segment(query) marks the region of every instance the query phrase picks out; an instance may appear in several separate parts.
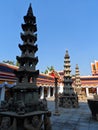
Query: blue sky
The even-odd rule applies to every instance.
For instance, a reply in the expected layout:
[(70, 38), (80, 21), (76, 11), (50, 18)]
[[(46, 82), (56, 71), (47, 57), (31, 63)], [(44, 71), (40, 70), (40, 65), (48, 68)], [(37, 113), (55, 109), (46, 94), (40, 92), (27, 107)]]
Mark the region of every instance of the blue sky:
[(22, 0), (12, 1), (14, 0), (9, 1), (3, 0), (0, 4), (0, 59), (0, 63), (4, 60), (9, 60), (16, 61), (16, 55), (20, 56), (21, 54), (20, 49), (19, 51), (18, 45), (19, 43), (23, 43), (20, 37), (20, 33), (22, 32), (21, 25), (21, 24), (25, 22), (23, 20), (23, 16), (26, 15), (30, 2), (32, 5), (33, 11), (37, 21), (37, 29), (38, 41), (35, 43), (38, 44), (38, 51), (36, 54), (37, 57), (38, 55), (39, 61), (36, 68), (40, 70), (40, 72), (44, 71), (47, 67), (52, 65), (55, 69), (59, 71), (64, 69), (64, 58), (66, 50), (67, 49), (68, 49), (70, 57), (72, 74), (76, 73), (75, 72), (75, 68), (76, 64), (78, 64), (80, 71), (80, 75), (91, 75), (91, 68), (90, 64), (96, 60), (98, 60), (98, 0)]

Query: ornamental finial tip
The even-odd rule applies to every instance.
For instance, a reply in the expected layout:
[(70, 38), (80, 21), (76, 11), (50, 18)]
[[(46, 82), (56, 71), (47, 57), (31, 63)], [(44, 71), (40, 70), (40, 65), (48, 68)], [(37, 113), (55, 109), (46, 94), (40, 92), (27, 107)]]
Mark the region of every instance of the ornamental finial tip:
[(27, 15), (30, 15), (28, 16), (33, 15), (32, 4), (30, 3), (27, 13)]

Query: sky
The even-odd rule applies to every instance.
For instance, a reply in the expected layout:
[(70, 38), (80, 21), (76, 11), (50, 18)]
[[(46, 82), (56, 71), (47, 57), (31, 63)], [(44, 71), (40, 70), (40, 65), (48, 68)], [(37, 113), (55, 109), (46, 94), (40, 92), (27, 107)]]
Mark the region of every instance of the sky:
[(72, 74), (75, 74), (75, 70), (76, 64), (78, 64), (81, 77), (82, 75), (84, 76), (91, 75), (91, 62), (95, 62), (95, 60), (98, 60), (98, 0), (17, 0), (15, 1), (11, 0), (7, 2), (7, 0), (2, 0), (4, 1), (0, 1), (0, 62), (8, 60), (15, 61), (16, 63), (16, 56), (20, 56), (21, 52), (18, 46), (19, 43), (23, 45), (23, 42), (20, 37), (20, 33), (23, 32), (21, 26), (24, 22), (23, 18), (26, 14), (30, 3), (32, 4), (33, 12), (36, 17), (37, 29), (37, 35), (38, 39), (36, 43), (38, 46), (38, 51), (36, 52), (36, 56), (38, 56), (39, 61), (36, 68), (40, 70), (40, 72), (44, 72), (47, 68), (47, 67), (54, 66), (55, 70), (60, 71), (64, 70), (64, 58), (66, 50), (68, 50), (70, 57)]

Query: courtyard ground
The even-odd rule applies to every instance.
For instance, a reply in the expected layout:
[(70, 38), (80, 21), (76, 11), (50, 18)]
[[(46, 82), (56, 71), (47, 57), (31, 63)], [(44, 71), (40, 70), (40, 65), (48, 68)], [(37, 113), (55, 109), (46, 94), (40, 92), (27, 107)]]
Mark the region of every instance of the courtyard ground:
[(55, 111), (55, 103), (53, 98), (49, 98), (47, 99), (48, 103), (48, 110), (52, 112), (51, 121), (52, 126), (52, 130), (98, 130), (98, 121), (97, 121), (93, 119), (92, 120), (91, 112), (88, 106), (87, 102), (79, 102), (79, 108), (63, 108), (59, 107), (59, 110), (60, 116), (55, 116), (53, 115)]

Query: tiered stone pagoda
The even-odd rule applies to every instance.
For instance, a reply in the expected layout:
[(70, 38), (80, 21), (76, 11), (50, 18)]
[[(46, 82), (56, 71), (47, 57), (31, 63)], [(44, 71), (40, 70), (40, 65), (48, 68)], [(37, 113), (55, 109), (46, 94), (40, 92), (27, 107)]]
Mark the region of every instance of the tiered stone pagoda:
[(81, 85), (80, 74), (78, 64), (76, 64), (75, 73), (75, 90), (78, 95), (82, 94), (81, 93)]
[(73, 85), (74, 89), (78, 96), (78, 101), (86, 101), (87, 99), (86, 95), (85, 94), (83, 90), (82, 92), (81, 84), (80, 73), (79, 69), (78, 64), (76, 64), (75, 71), (75, 78), (74, 76), (75, 79)]
[(15, 71), (16, 76), (17, 78), (17, 82), (15, 87), (10, 90), (11, 96), (11, 97), (8, 101), (3, 102), (1, 106), (1, 110), (0, 114), (1, 118), (1, 122), (0, 124), (1, 128), (0, 130), (43, 130), (51, 130), (50, 115), (52, 114), (48, 111), (47, 107), (47, 103), (46, 99), (40, 100), (39, 97), (38, 92), (38, 88), (36, 85), (36, 78), (37, 78), (39, 74), (39, 70), (36, 70), (36, 65), (38, 62), (38, 57), (35, 56), (35, 54), (38, 49), (37, 45), (35, 45), (36, 40), (37, 42), (37, 37), (36, 33), (37, 29), (36, 24), (36, 18), (33, 14), (31, 3), (28, 9), (27, 14), (28, 15), (24, 16), (24, 24), (22, 24), (23, 33), (21, 33), (21, 38), (23, 42), (23, 45), (19, 44), (19, 47), (21, 51), (21, 57), (17, 56), (17, 59), (20, 65), (18, 71)]
[(66, 53), (64, 59), (65, 59), (64, 62), (64, 79), (63, 84), (64, 82), (63, 93), (60, 95), (59, 100), (59, 105), (60, 107), (69, 108), (77, 108), (78, 106), (78, 99), (77, 95), (74, 91), (73, 86), (72, 88), (72, 84), (73, 80), (72, 82), (71, 72), (70, 65), (71, 67), (70, 62), (70, 57), (68, 53), (68, 50), (66, 50)]

